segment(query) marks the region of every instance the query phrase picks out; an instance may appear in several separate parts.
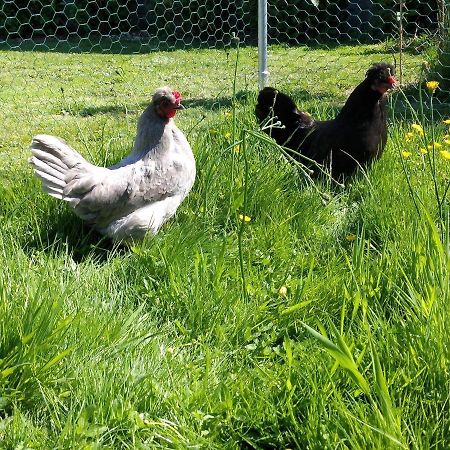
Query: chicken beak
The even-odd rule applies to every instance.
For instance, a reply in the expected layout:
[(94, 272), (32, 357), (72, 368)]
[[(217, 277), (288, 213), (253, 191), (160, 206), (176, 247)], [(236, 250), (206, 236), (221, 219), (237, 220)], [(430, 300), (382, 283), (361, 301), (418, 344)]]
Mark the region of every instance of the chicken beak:
[(187, 109), (180, 103), (173, 108), (177, 110)]

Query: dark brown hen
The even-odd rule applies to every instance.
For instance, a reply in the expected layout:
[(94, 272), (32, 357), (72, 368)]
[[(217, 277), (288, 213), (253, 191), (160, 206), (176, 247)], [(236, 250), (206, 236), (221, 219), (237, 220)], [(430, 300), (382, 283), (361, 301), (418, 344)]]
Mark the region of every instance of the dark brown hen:
[(293, 100), (288, 96), (268, 86), (259, 92), (255, 113), (261, 124), (271, 116), (281, 123), (281, 127), (265, 127), (264, 131), (272, 136), (278, 144), (292, 150), (291, 156), (312, 168), (314, 172), (318, 171), (309, 160), (321, 165), (324, 170), (329, 170), (333, 178), (339, 179), (352, 174), (359, 167), (364, 167), (382, 154), (387, 140), (386, 105), (386, 92), (395, 86), (394, 66), (386, 63), (379, 63), (374, 65), (367, 71), (365, 79), (356, 87), (335, 119), (324, 121), (315, 121), (308, 115), (298, 110)]

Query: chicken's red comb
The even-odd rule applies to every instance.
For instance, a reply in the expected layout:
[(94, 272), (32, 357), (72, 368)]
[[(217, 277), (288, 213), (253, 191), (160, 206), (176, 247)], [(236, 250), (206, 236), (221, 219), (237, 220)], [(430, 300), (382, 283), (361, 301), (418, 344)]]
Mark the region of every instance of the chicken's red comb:
[(397, 80), (395, 76), (391, 75), (387, 78), (387, 82), (392, 86), (396, 86), (395, 85), (397, 82)]
[(177, 101), (181, 101), (181, 93), (178, 91), (172, 91), (172, 96), (173, 94), (176, 100)]

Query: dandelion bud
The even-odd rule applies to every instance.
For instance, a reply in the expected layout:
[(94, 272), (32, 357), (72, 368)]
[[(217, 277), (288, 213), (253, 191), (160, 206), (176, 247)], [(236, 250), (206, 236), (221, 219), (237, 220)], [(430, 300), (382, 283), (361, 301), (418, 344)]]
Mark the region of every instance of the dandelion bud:
[(278, 291), (278, 294), (282, 297), (286, 297), (288, 290), (286, 286), (281, 286)]

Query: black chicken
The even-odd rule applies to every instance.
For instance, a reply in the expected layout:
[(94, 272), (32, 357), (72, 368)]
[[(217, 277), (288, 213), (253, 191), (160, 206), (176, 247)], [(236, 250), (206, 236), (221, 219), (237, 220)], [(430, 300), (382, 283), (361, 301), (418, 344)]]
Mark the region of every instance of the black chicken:
[(264, 123), (268, 117), (272, 117), (281, 123), (281, 127), (265, 127), (264, 131), (272, 136), (277, 143), (293, 151), (289, 152), (293, 158), (314, 169), (314, 165), (320, 164), (324, 169), (328, 170), (333, 178), (339, 179), (352, 174), (359, 167), (363, 167), (381, 155), (387, 140), (387, 130), (385, 105), (386, 99), (384, 94), (395, 85), (394, 66), (386, 63), (379, 63), (374, 65), (367, 71), (365, 79), (356, 87), (334, 120), (316, 121), (306, 114), (298, 110), (293, 100), (288, 96), (268, 86), (259, 92), (255, 113), (260, 123)]

